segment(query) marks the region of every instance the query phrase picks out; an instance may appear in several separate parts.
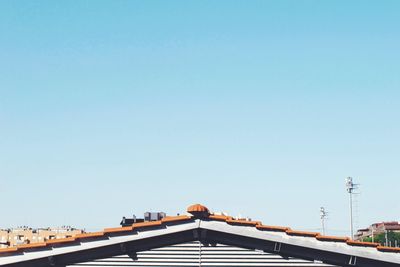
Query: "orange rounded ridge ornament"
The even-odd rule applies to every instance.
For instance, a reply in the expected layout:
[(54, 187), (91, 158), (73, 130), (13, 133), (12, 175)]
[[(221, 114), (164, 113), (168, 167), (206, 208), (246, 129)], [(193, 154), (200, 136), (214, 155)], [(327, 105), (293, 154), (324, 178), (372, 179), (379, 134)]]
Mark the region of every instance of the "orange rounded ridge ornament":
[(208, 208), (200, 204), (196, 204), (192, 205), (187, 208), (187, 212), (191, 214), (195, 217), (197, 218), (204, 217), (208, 217), (210, 213)]

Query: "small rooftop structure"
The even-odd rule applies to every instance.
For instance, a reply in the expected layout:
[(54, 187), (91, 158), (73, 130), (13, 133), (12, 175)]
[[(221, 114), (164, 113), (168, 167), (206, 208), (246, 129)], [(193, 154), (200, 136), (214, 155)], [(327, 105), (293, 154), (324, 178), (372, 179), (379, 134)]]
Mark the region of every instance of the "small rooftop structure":
[(165, 216), (166, 218), (166, 213), (164, 212), (145, 212), (143, 218), (137, 218), (136, 215), (134, 215), (130, 218), (122, 217), (122, 219), (120, 223), (121, 226), (127, 226), (131, 225), (135, 223), (139, 223), (147, 221), (155, 221), (163, 219)]

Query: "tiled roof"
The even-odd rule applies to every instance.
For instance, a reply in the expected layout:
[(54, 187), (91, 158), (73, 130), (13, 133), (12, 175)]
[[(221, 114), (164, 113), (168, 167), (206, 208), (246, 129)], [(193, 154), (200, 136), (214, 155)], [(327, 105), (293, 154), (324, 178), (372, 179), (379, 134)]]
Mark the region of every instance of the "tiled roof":
[(94, 239), (103, 238), (104, 236), (127, 233), (140, 229), (160, 226), (165, 224), (178, 223), (185, 221), (191, 221), (199, 217), (199, 213), (203, 216), (199, 219), (211, 221), (222, 221), (231, 224), (246, 227), (254, 227), (260, 231), (280, 232), (285, 233), (289, 236), (298, 236), (302, 237), (313, 238), (321, 242), (338, 242), (345, 243), (350, 246), (367, 247), (371, 247), (375, 248), (379, 251), (384, 252), (400, 253), (400, 248), (386, 247), (382, 246), (378, 243), (364, 242), (354, 241), (347, 237), (325, 236), (315, 232), (298, 231), (290, 229), (289, 227), (264, 225), (259, 221), (254, 221), (243, 219), (235, 219), (229, 216), (214, 214), (209, 212), (208, 208), (199, 204), (188, 207), (187, 211), (193, 215), (168, 216), (158, 221), (154, 221), (135, 223), (131, 226), (118, 227), (114, 228), (107, 228), (100, 232), (84, 233), (69, 238), (49, 240), (45, 242), (19, 245), (15, 247), (1, 248), (0, 253), (4, 253), (8, 254), (38, 248), (57, 246), (78, 242), (84, 239), (88, 241)]

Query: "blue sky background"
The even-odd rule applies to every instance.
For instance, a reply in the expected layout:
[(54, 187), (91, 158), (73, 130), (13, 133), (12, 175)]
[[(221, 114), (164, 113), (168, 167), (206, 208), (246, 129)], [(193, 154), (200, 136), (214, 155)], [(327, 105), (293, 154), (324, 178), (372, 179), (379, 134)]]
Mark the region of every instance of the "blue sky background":
[(288, 225), (294, 228), (319, 230), (319, 207), (324, 205), (329, 212), (328, 234), (348, 235), (348, 206), (344, 183), (346, 176), (352, 176), (362, 185), (358, 199), (357, 225), (363, 227), (381, 220), (399, 220), (400, 80), (400, 1), (0, 1), (0, 194), (3, 204), (0, 210), (0, 228), (22, 225), (39, 226), (71, 225), (93, 230), (118, 224), (123, 215), (140, 214), (148, 210), (163, 210), (172, 215), (184, 211), (189, 204), (200, 202), (214, 210), (250, 216), (267, 224)]

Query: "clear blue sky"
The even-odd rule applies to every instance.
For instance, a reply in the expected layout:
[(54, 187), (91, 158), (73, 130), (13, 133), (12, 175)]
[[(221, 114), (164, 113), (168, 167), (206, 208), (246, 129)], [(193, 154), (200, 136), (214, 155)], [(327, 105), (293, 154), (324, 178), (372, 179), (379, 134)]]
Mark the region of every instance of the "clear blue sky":
[(301, 229), (320, 228), (319, 207), (324, 205), (329, 212), (328, 234), (348, 234), (348, 209), (344, 181), (350, 175), (362, 184), (358, 200), (358, 226), (364, 227), (376, 221), (400, 219), (399, 189), (400, 185), (400, 1), (12, 1), (0, 2), (0, 194), (2, 201), (0, 212), (0, 227), (69, 225), (94, 229), (117, 225), (122, 216), (152, 210), (163, 210), (172, 215), (184, 211), (189, 204), (200, 202), (215, 210), (250, 216), (267, 224), (286, 225)]

